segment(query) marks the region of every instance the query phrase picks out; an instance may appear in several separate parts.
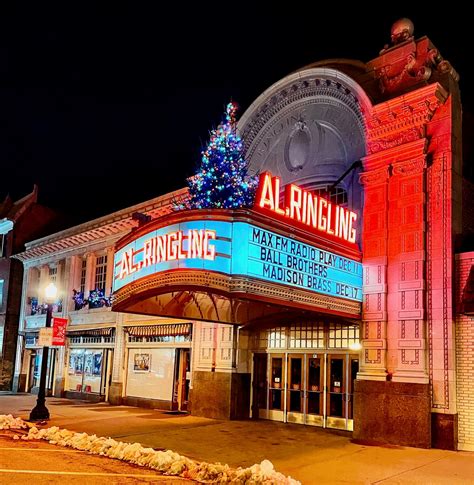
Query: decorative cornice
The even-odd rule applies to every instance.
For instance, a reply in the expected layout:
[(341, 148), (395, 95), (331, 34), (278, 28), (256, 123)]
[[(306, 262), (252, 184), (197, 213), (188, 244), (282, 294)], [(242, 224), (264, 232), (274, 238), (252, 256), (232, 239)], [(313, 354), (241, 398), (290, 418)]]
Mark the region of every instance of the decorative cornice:
[(389, 176), (389, 168), (388, 166), (381, 169), (371, 171), (362, 173), (359, 176), (360, 183), (364, 186), (370, 186), (382, 184), (387, 183)]
[(417, 173), (421, 173), (426, 167), (426, 160), (425, 155), (416, 159), (393, 163), (392, 166), (392, 175), (411, 175)]
[(438, 107), (446, 101), (448, 94), (440, 84), (433, 84), (408, 94), (378, 105), (374, 107), (370, 116), (367, 120), (368, 133), (367, 140), (367, 151), (369, 155), (383, 150), (421, 139), (425, 134), (425, 126), (432, 118)]
[(135, 227), (137, 223), (132, 218), (133, 212), (141, 212), (155, 218), (171, 212), (173, 204), (177, 203), (187, 195), (187, 189), (181, 189), (156, 198), (111, 214), (62, 231), (28, 243), (26, 243), (26, 251), (13, 256), (23, 262), (36, 261), (34, 262), (46, 261), (60, 254), (79, 248), (86, 248), (100, 242), (110, 241), (114, 242)]
[(214, 293), (232, 298), (243, 299), (250, 301), (266, 301), (270, 303), (278, 301), (279, 306), (283, 305), (316, 311), (329, 312), (359, 317), (361, 310), (361, 303), (350, 300), (346, 300), (303, 290), (292, 288), (255, 279), (238, 276), (229, 276), (214, 272), (198, 270), (182, 270), (158, 273), (131, 283), (116, 292), (114, 296), (113, 311), (122, 311), (138, 300), (162, 294), (180, 291)]

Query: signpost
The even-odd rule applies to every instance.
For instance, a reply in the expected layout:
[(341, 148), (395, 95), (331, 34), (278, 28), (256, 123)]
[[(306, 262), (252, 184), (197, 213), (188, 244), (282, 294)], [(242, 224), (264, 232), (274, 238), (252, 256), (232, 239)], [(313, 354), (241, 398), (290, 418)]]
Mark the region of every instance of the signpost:
[(52, 346), (53, 330), (53, 328), (49, 327), (44, 327), (39, 330), (38, 346), (43, 347), (48, 347)]

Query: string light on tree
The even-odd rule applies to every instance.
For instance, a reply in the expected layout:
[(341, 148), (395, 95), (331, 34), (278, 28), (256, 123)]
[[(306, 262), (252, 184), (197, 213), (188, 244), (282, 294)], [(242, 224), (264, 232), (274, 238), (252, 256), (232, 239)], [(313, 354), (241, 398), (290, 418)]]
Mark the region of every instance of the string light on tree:
[(196, 175), (188, 180), (190, 198), (189, 203), (190, 208), (204, 209), (209, 208), (229, 208), (252, 207), (258, 182), (257, 178), (248, 175), (248, 164), (244, 157), (242, 140), (237, 133), (235, 115), (237, 108), (236, 104), (231, 102), (227, 106), (224, 120), (217, 128), (211, 132), (210, 140), (206, 150), (202, 152), (201, 166)]

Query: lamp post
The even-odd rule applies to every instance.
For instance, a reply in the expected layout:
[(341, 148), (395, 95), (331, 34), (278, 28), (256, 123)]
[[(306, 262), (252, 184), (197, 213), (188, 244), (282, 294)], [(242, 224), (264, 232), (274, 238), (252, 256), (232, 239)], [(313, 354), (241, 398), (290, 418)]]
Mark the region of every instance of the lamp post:
[[(45, 390), (48, 360), (49, 347), (43, 347), (41, 369), (39, 389), (36, 406), (32, 410), (29, 417), (30, 421), (37, 421), (49, 419), (49, 412), (45, 404)], [(46, 287), (45, 292), (47, 307), (46, 320), (45, 327), (51, 327), (52, 313), (52, 305), (56, 297), (57, 289), (53, 282)]]

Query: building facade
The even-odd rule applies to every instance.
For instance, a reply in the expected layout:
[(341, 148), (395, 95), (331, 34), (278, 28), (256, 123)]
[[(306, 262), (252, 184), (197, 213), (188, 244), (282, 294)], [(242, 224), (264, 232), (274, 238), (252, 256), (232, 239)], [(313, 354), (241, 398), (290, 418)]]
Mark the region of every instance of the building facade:
[(170, 211), (172, 202), (180, 199), (184, 191), (178, 191), (93, 221), (65, 230), (26, 244), (26, 250), (16, 256), (17, 263), (23, 262), (24, 268), (22, 303), (15, 373), (15, 388), (21, 391), (36, 392), (39, 384), (43, 348), (38, 345), (39, 330), (45, 325), (46, 305), (41, 296), (45, 287), (52, 281), (59, 289), (57, 301), (53, 305), (53, 317), (68, 318), (66, 346), (62, 347), (50, 347), (48, 359), (47, 390), (50, 395), (98, 401), (107, 400), (112, 403), (140, 404), (171, 409), (186, 409), (190, 375), (190, 348), (193, 328), (189, 321), (173, 321), (141, 315), (127, 315), (111, 311), (111, 301), (114, 243), (145, 217), (158, 217)]
[[(259, 418), (353, 431), (355, 438), (422, 447), (474, 449), (471, 322), (473, 311), (470, 305), (472, 253), (456, 254), (456, 242), (471, 225), (469, 213), (463, 212), (462, 199), (470, 199), (462, 179), (461, 108), (457, 73), (426, 36), (415, 40), (411, 21), (403, 19), (392, 26), (392, 42), (371, 62), (337, 59), (315, 63), (285, 77), (266, 90), (246, 111), (239, 123), (252, 173), (260, 173), (260, 188), (253, 209), (170, 211), (171, 195), (33, 243), (19, 257), (26, 267), (22, 311), (24, 319), (17, 355), (16, 377), (21, 389), (34, 387), (37, 355), (34, 336), (41, 317), (28, 315), (28, 303), (45, 281), (56, 276), (68, 293), (100, 289), (97, 278), (105, 278), (105, 288), (115, 290), (112, 307), (73, 310), (71, 299), (60, 314), (69, 318), (69, 345), (52, 355), (50, 384), (55, 395), (96, 395), (109, 401), (169, 407), (219, 419)], [(131, 213), (137, 211), (153, 217), (139, 226), (132, 222)]]
[(11, 257), (24, 250), (24, 243), (33, 238), (49, 232), (57, 219), (57, 215), (51, 210), (37, 203), (37, 187), (35, 186), (33, 192), (17, 201), (13, 201), (8, 195), (0, 205), (0, 390), (7, 391), (12, 389), (19, 321), (20, 305), (22, 289), (23, 269), (21, 263)]

